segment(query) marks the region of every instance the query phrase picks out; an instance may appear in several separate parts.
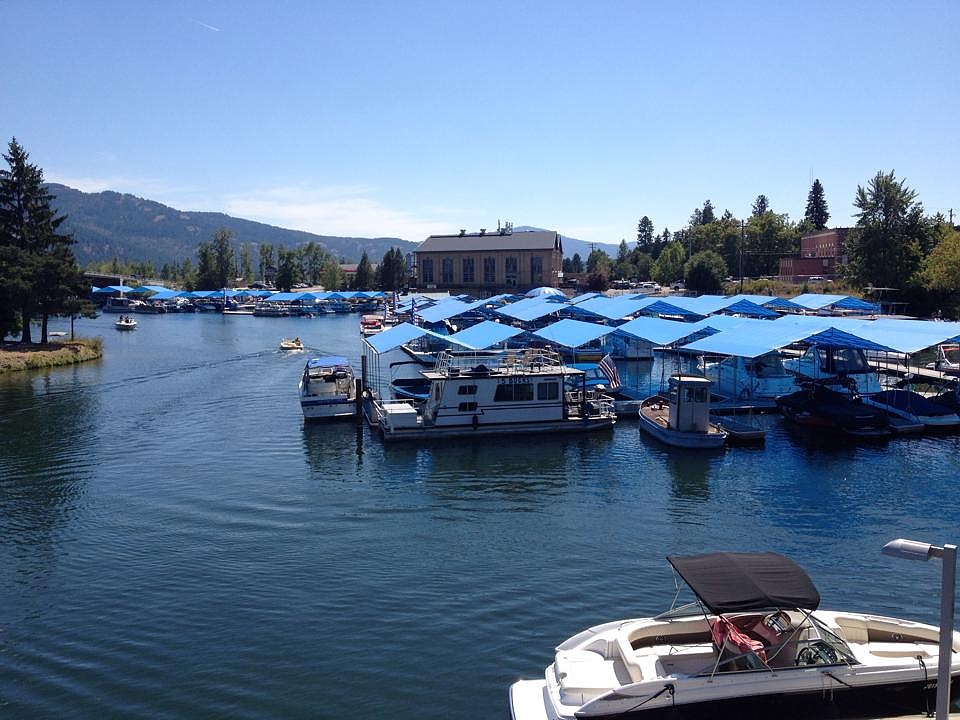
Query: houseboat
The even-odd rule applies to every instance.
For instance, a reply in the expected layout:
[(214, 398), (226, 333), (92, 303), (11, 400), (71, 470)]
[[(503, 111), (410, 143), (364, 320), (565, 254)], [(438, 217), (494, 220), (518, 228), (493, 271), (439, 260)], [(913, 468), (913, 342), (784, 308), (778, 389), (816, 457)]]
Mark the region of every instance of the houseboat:
[(520, 351), (507, 351), (495, 354), (445, 350), (439, 355), (434, 369), (421, 372), (430, 386), (424, 403), (371, 400), (368, 416), (381, 430), (385, 440), (564, 431), (579, 432), (611, 427), (616, 419), (613, 399), (597, 389), (588, 388), (584, 371), (566, 366), (557, 352), (541, 348), (530, 348)]

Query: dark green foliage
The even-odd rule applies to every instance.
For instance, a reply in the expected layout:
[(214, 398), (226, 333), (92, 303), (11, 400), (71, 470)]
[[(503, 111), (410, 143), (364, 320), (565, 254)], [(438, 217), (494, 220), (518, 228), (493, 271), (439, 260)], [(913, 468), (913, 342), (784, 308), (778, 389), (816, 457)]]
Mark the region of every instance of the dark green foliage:
[(372, 288), (374, 279), (373, 269), (366, 252), (364, 252), (358, 264), (354, 279), (354, 289), (359, 290), (368, 290)]
[(824, 230), (830, 216), (824, 194), (823, 187), (818, 178), (815, 180), (808, 195), (804, 221), (816, 231)]
[(889, 174), (879, 172), (870, 180), (866, 188), (859, 186), (854, 204), (858, 210), (856, 227), (851, 231), (847, 244), (848, 258), (847, 275), (855, 282), (863, 286), (903, 288), (920, 282), (919, 274), (924, 255), (933, 245), (934, 224), (924, 216), (921, 203), (916, 200), (916, 192), (907, 187), (904, 180), (897, 181), (892, 170)]
[(571, 259), (571, 267), (570, 272), (578, 274), (584, 272), (583, 261), (579, 253), (575, 253)]
[(648, 250), (649, 246), (653, 244), (654, 240), (654, 227), (652, 222), (649, 217), (645, 215), (638, 221), (637, 240), (637, 246)]
[(387, 291), (401, 291), (406, 287), (407, 279), (407, 266), (405, 258), (400, 248), (391, 248), (383, 257), (377, 274), (379, 289)]
[(78, 297), (87, 293), (90, 287), (82, 280), (73, 255), (71, 234), (58, 232), (66, 217), (57, 214), (52, 204), (55, 198), (44, 185), (42, 169), (28, 162), (29, 156), (13, 137), (4, 156), (10, 169), (0, 171), (0, 289), (0, 330), (8, 331), (20, 326), (22, 343), (32, 342), (30, 321), (38, 316), (42, 323), (41, 343), (47, 342), (47, 321), (50, 315), (67, 313)]
[(685, 263), (685, 288), (702, 294), (719, 294), (722, 289), (722, 283), (727, 274), (727, 266), (723, 259), (718, 253), (707, 250), (695, 254)]
[(768, 199), (764, 194), (760, 194), (753, 203), (752, 210), (752, 214), (755, 218), (761, 216), (769, 210), (769, 203)]

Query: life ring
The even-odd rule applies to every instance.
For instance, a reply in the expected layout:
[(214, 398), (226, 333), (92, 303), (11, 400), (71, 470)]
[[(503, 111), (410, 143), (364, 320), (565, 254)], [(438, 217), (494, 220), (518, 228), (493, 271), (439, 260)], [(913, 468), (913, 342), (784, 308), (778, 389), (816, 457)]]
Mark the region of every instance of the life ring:
[(479, 425), (479, 419), (478, 415), (475, 414), (472, 418), (471, 422), (473, 430), (477, 430)]

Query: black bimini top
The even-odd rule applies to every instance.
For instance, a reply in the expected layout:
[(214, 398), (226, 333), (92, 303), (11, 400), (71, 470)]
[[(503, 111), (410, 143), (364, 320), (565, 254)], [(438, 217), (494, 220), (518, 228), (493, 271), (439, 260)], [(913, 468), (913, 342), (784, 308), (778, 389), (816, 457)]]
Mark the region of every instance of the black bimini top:
[(790, 559), (780, 554), (768, 552), (759, 553), (717, 552), (690, 556), (668, 556), (667, 559), (704, 605), (714, 614), (776, 608), (793, 608), (815, 611), (820, 601), (819, 593), (807, 573)]

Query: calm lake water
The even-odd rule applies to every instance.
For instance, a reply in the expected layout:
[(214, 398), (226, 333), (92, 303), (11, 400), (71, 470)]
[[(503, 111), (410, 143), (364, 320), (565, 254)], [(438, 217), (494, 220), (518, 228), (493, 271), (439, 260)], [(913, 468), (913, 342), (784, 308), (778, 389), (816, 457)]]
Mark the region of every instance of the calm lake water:
[(385, 444), (360, 424), (303, 425), (295, 387), (308, 354), (283, 354), (276, 349), (281, 337), (299, 335), (315, 353), (347, 354), (359, 365), (358, 316), (304, 319), (169, 315), (139, 316), (137, 332), (116, 333), (110, 316), (78, 323), (78, 333), (104, 337), (104, 359), (80, 367), (0, 376), (0, 716), (40, 718), (508, 718), (507, 689), (516, 678), (541, 676), (556, 644), (593, 623), (654, 613), (669, 606), (674, 585), (664, 555), (723, 550), (776, 550), (792, 556), (812, 574), (826, 606), (937, 621), (940, 567), (881, 557), (880, 546), (898, 536), (939, 543), (960, 541), (958, 434), (865, 443), (801, 432), (769, 416), (766, 448), (737, 448), (707, 455), (670, 451), (641, 435), (635, 421), (620, 421), (612, 431), (588, 436), (449, 441), (422, 447)]

